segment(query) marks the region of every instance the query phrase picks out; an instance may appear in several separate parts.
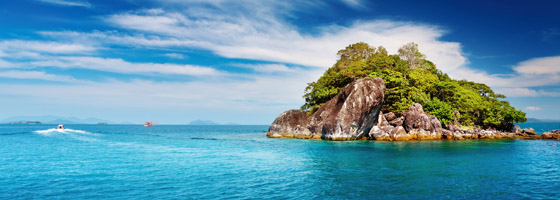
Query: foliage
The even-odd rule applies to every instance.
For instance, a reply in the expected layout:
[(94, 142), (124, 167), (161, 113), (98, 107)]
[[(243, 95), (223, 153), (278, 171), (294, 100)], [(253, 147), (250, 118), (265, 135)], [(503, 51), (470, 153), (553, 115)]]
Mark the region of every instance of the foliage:
[(425, 55), (419, 52), (417, 44), (411, 42), (401, 47), (398, 51), (400, 57), (408, 62), (408, 64), (409, 68), (413, 70), (419, 67), (423, 66)]
[(339, 60), (316, 81), (308, 84), (304, 96), (306, 102), (301, 108), (313, 114), (319, 107), (338, 94), (341, 89), (353, 81), (368, 76), (382, 78), (386, 83), (385, 102), (382, 109), (385, 112), (393, 112), (398, 115), (407, 110), (414, 101), (422, 104), (426, 112), (436, 116), (445, 125), (452, 123), (455, 117), (453, 111), (457, 109), (461, 113), (459, 121), (463, 126), (479, 126), (489, 128), (507, 129), (512, 127), (514, 122), (526, 122), (525, 113), (510, 106), (507, 101), (503, 101), (504, 95), (494, 93), (487, 85), (464, 80), (453, 80), (446, 74), (437, 69), (432, 62), (425, 60), (425, 56), (418, 51), (418, 46), (413, 43), (406, 44), (399, 51), (399, 55), (389, 55), (384, 47), (373, 47), (365, 43), (361, 42), (349, 46), (338, 52)]
[(453, 114), (453, 109), (450, 105), (445, 102), (441, 101), (437, 98), (433, 98), (432, 100), (425, 103), (424, 103), (423, 107), (425, 111), (435, 116), (439, 119), (442, 124), (448, 124), (452, 123), (455, 117), (454, 112)]

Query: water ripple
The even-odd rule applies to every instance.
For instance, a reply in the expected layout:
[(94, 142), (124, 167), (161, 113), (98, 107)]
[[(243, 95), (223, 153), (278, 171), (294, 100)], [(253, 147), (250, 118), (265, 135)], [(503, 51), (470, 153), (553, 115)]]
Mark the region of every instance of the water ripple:
[(376, 142), (372, 141), (334, 142), (315, 140), (268, 139), (262, 132), (267, 126), (198, 127), (164, 126), (146, 128), (139, 126), (77, 126), (73, 129), (78, 131), (63, 133), (47, 129), (37, 132), (38, 126), (22, 126), (20, 130), (0, 128), (0, 199), (522, 199), (560, 199), (556, 191), (560, 186), (560, 147), (553, 147), (553, 141), (527, 141), (523, 140), (479, 141)]

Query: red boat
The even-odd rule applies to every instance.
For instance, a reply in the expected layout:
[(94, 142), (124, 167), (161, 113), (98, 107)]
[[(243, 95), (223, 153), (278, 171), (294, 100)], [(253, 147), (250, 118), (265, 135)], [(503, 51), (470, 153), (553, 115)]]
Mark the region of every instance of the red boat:
[(151, 121), (146, 121), (144, 124), (145, 127), (149, 127), (153, 126), (154, 123)]

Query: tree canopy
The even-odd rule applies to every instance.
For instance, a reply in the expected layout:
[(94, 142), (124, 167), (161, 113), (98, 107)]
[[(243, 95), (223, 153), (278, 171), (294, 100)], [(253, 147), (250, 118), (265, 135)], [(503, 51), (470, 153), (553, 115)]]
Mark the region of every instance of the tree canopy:
[(437, 69), (433, 63), (425, 59), (424, 55), (418, 51), (418, 44), (408, 43), (399, 49), (399, 55), (389, 55), (384, 47), (374, 47), (362, 42), (347, 46), (338, 52), (339, 60), (331, 67), (316, 81), (308, 84), (304, 96), (306, 102), (301, 108), (311, 113), (315, 112), (319, 107), (338, 94), (340, 90), (353, 81), (365, 77), (381, 77), (386, 83), (385, 102), (382, 109), (385, 112), (393, 112), (398, 115), (407, 110), (410, 105), (415, 102), (422, 104), (425, 111), (437, 117), (445, 126), (453, 122), (456, 115), (455, 110), (459, 112), (458, 119), (461, 124), (471, 126), (475, 125), (487, 128), (510, 129), (514, 122), (520, 123), (526, 121), (525, 113), (512, 107), (507, 101), (502, 100), (506, 96), (492, 92), (491, 88), (484, 84), (465, 80), (453, 80), (446, 74)]

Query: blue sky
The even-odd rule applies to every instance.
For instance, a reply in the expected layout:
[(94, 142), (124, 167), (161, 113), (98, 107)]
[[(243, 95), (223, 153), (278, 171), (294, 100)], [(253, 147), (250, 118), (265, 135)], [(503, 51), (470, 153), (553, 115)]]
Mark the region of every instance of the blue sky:
[(552, 1), (431, 1), (372, 1), (350, 0), (328, 1), (278, 1), (212, 0), (208, 1), (152, 0), (95, 1), (91, 0), (0, 0), (0, 119), (15, 116), (50, 115), (100, 118), (118, 122), (141, 122), (151, 120), (166, 124), (184, 124), (197, 119), (211, 120), (221, 123), (256, 124), (270, 124), (280, 112), (300, 107), (304, 101), (302, 97), (306, 83), (316, 80), (322, 73), (336, 61), (336, 52), (350, 44), (362, 41), (374, 46), (385, 46), (391, 54), (407, 42), (415, 42), (426, 56), (451, 77), (485, 83), (499, 93), (505, 94), (512, 105), (526, 112), (528, 117), (560, 120), (560, 24), (559, 3)]

